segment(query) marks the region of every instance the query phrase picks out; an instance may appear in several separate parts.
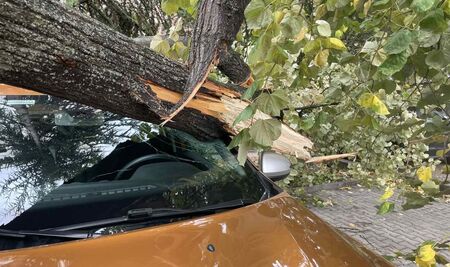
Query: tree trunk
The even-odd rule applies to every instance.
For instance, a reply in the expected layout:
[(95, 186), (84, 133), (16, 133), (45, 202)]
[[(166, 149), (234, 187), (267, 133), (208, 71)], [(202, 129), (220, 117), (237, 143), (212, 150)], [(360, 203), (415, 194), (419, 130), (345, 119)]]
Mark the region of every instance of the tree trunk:
[[(84, 16), (56, 2), (48, 0), (1, 0), (0, 5), (0, 82), (60, 97), (137, 119), (157, 123), (161, 122), (160, 116), (180, 100), (189, 72), (185, 65), (172, 61), (136, 43), (131, 39), (90, 18)], [(232, 126), (233, 119), (247, 104), (239, 99), (242, 88), (238, 86), (232, 86), (206, 81), (195, 98), (177, 116), (168, 126), (184, 130), (202, 139), (213, 138), (226, 139), (237, 131)], [(280, 140), (286, 139), (287, 144), (282, 145), (280, 151), (294, 154), (299, 153), (307, 158), (309, 155), (305, 149), (313, 144), (308, 140), (284, 126)]]
[[(88, 18), (53, 1), (41, 0), (9, 0), (0, 2), (0, 82), (50, 94), (142, 120), (153, 122), (160, 122), (159, 115), (171, 106), (158, 100), (151, 91), (145, 80), (182, 93), (188, 72), (184, 65), (171, 61), (152, 51), (136, 44), (130, 39), (108, 28), (100, 23)], [(224, 137), (227, 133), (223, 129), (223, 123), (218, 120), (191, 109), (181, 113), (176, 122), (169, 125), (206, 138)]]

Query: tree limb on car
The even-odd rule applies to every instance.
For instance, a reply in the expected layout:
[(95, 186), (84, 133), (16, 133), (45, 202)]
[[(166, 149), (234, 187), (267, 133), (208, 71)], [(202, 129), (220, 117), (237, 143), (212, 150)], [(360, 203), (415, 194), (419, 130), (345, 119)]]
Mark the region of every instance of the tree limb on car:
[[(0, 82), (6, 84), (49, 94), (137, 119), (154, 123), (161, 123), (161, 115), (179, 101), (184, 92), (189, 73), (187, 66), (168, 59), (136, 43), (131, 39), (90, 18), (83, 15), (55, 1), (41, 0), (5, 0), (0, 3)], [(218, 138), (226, 140), (236, 132), (229, 118), (234, 117), (248, 104), (239, 98), (244, 88), (234, 85), (226, 85), (207, 80), (202, 85), (194, 100), (187, 104), (187, 108), (180, 111), (175, 122), (168, 122), (168, 126), (188, 132), (202, 139)], [(300, 154), (308, 158), (307, 150), (312, 144), (309, 140), (284, 126), (280, 140), (290, 140), (282, 145), (274, 144), (274, 149), (285, 153), (294, 154), (299, 151), (305, 151)], [(161, 90), (171, 96), (171, 100), (161, 97)], [(229, 103), (235, 103), (232, 111)], [(198, 101), (203, 101), (201, 106)]]

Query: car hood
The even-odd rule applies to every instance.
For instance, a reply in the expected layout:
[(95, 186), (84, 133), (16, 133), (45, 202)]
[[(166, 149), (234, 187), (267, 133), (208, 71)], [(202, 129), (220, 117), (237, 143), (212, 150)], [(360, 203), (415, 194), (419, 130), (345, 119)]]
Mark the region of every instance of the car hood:
[(329, 226), (286, 193), (282, 193), (268, 200), (245, 207), (214, 215), (115, 235), (38, 247), (0, 252), (0, 266), (72, 266), (112, 266), (252, 266), (391, 266), (387, 261), (364, 248), (358, 243)]

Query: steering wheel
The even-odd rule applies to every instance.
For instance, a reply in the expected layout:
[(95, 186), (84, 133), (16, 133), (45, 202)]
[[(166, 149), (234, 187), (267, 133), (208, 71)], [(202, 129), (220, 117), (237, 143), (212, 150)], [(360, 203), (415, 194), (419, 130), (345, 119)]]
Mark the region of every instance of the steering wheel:
[(165, 161), (180, 161), (180, 159), (169, 155), (161, 154), (151, 154), (149, 155), (143, 156), (136, 159), (130, 162), (123, 167), (118, 173), (115, 178), (115, 180), (122, 180), (124, 175), (129, 171), (132, 170), (140, 165), (145, 162), (150, 161), (160, 160)]

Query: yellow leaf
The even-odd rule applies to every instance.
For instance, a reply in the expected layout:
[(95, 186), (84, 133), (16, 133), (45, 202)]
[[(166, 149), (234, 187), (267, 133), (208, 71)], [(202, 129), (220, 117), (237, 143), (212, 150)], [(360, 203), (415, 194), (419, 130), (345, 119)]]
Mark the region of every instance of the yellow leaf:
[(358, 104), (365, 108), (370, 108), (372, 104), (372, 100), (373, 94), (369, 93), (365, 93), (361, 95), (358, 101)]
[(450, 15), (450, 0), (446, 0), (443, 5), (442, 7), (444, 11), (447, 15)]
[(435, 259), (436, 253), (433, 248), (431, 244), (426, 244), (428, 245), (424, 245), (419, 248), (419, 251), (415, 259), (417, 266), (422, 267), (430, 267), (435, 265), (436, 264), (436, 260)]
[(373, 102), (372, 109), (376, 112), (381, 115), (386, 115), (390, 114), (386, 106), (377, 96), (373, 96)]
[(332, 38), (328, 38), (329, 44), (330, 42), (330, 46), (329, 48), (340, 50), (345, 50), (346, 48), (345, 44), (340, 40), (341, 39), (330, 37)]
[(315, 20), (317, 20), (321, 18), (327, 13), (327, 9), (325, 4), (322, 4), (318, 6), (315, 13)]
[(317, 53), (314, 59), (314, 64), (319, 67), (323, 67), (327, 65), (328, 62), (329, 50), (327, 49), (323, 50), (322, 50)]
[(436, 151), (436, 156), (440, 157), (444, 157), (444, 155), (448, 153), (450, 151), (450, 143), (448, 146), (449, 148), (447, 149), (440, 150)]
[(383, 202), (389, 199), (394, 193), (394, 189), (390, 187), (386, 187), (384, 194), (381, 196), (379, 200)]
[(364, 15), (367, 16), (369, 10), (372, 4), (372, 0), (368, 0), (368, 1), (364, 3)]
[(371, 93), (365, 93), (360, 96), (358, 102), (362, 107), (371, 109), (377, 113), (381, 115), (386, 115), (390, 114), (385, 104), (375, 95)]
[(303, 40), (305, 36), (305, 35), (308, 31), (308, 28), (306, 27), (302, 27), (299, 33), (296, 34), (294, 38), (294, 43), (297, 43)]
[(335, 37), (339, 38), (340, 40), (341, 38), (344, 34), (346, 31), (347, 33), (348, 28), (344, 23), (337, 31), (336, 29), (335, 36)]
[(415, 261), (417, 266), (420, 267), (434, 267), (435, 265), (435, 261), (433, 262), (426, 262), (422, 260), (417, 256), (416, 255)]
[(432, 177), (432, 171), (431, 167), (423, 166), (417, 170), (417, 175), (419, 179), (420, 180), (425, 183), (426, 182), (430, 181)]
[(285, 14), (281, 11), (277, 10), (276, 12), (275, 10), (273, 17), (274, 17), (274, 21), (276, 24), (280, 24), (282, 20), (283, 19)]

